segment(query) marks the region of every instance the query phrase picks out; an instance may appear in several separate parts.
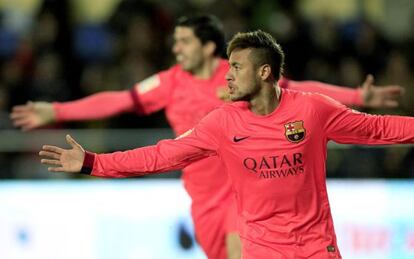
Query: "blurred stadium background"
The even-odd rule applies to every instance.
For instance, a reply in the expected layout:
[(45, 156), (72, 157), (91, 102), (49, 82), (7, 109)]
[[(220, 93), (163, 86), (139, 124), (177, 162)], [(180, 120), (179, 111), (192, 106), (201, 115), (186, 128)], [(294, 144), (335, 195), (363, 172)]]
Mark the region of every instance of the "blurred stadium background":
[[(406, 93), (399, 108), (392, 110), (363, 110), (372, 113), (414, 115), (414, 0), (231, 0), (224, 2), (216, 0), (187, 0), (171, 1), (149, 0), (0, 0), (0, 259), (123, 258), (204, 258), (191, 235), (191, 223), (188, 213), (189, 200), (181, 187), (178, 173), (129, 180), (111, 181), (49, 173), (38, 162), (37, 153), (43, 143), (63, 144), (63, 136), (69, 132), (87, 148), (99, 152), (107, 152), (155, 143), (159, 139), (173, 136), (161, 112), (145, 118), (129, 114), (101, 121), (65, 124), (29, 133), (22, 133), (14, 129), (8, 117), (11, 106), (31, 100), (63, 101), (76, 99), (99, 91), (127, 89), (137, 82), (160, 70), (168, 68), (174, 61), (170, 48), (172, 41), (171, 34), (176, 18), (193, 13), (213, 13), (222, 20), (228, 38), (236, 32), (259, 28), (271, 32), (283, 46), (287, 57), (286, 77), (297, 80), (312, 79), (334, 84), (358, 87), (367, 73), (374, 74), (377, 84), (399, 84), (405, 87)], [(328, 156), (328, 173), (330, 198), (339, 241), (344, 258), (414, 258), (414, 150), (412, 146), (383, 147), (373, 148), (331, 145)]]

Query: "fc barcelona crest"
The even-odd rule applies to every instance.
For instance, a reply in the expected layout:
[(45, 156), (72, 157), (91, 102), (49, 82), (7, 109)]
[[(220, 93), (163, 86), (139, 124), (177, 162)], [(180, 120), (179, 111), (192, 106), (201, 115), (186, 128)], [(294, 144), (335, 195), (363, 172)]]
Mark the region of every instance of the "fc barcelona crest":
[(290, 122), (284, 125), (285, 129), (285, 135), (288, 140), (289, 141), (295, 143), (301, 142), (304, 138), (306, 133), (306, 130), (303, 125), (304, 124), (303, 121), (296, 121), (294, 122)]

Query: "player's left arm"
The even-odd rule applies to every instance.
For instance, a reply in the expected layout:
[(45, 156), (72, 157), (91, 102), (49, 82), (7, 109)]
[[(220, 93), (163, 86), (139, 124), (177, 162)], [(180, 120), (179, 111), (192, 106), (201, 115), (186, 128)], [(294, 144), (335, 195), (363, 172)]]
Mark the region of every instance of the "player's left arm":
[(315, 115), (320, 121), (326, 140), (333, 140), (339, 143), (350, 144), (384, 145), (389, 144), (397, 144), (414, 143), (414, 118), (405, 116), (377, 115), (368, 114), (356, 111), (345, 106), (328, 97), (321, 95), (313, 95), (318, 100), (315, 103)]
[(348, 106), (357, 106), (371, 108), (394, 108), (398, 106), (400, 98), (404, 93), (404, 88), (398, 85), (390, 85), (378, 86), (374, 85), (374, 79), (372, 75), (368, 75), (360, 88), (355, 89), (347, 87), (337, 86), (315, 81), (297, 81), (287, 80), (286, 86), (291, 89), (307, 92), (317, 92), (328, 96)]

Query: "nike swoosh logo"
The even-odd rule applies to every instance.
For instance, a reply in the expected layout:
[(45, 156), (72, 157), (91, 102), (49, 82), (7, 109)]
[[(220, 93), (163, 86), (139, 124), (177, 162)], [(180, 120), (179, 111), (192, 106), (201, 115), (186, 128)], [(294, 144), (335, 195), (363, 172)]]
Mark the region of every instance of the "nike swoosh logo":
[(233, 138), (234, 143), (235, 142), (239, 142), (250, 137), (250, 136), (243, 137), (239, 137), (239, 138), (235, 136)]

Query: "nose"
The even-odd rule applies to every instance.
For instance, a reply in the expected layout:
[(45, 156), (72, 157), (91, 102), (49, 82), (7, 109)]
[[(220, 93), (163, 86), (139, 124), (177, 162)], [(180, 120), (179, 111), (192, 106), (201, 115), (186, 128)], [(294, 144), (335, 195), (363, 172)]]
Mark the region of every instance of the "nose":
[(172, 48), (172, 52), (175, 54), (177, 54), (181, 51), (180, 50), (179, 44), (175, 43)]
[(226, 80), (228, 81), (232, 81), (233, 80), (233, 76), (231, 72), (231, 69), (229, 69), (226, 74), (225, 77)]

